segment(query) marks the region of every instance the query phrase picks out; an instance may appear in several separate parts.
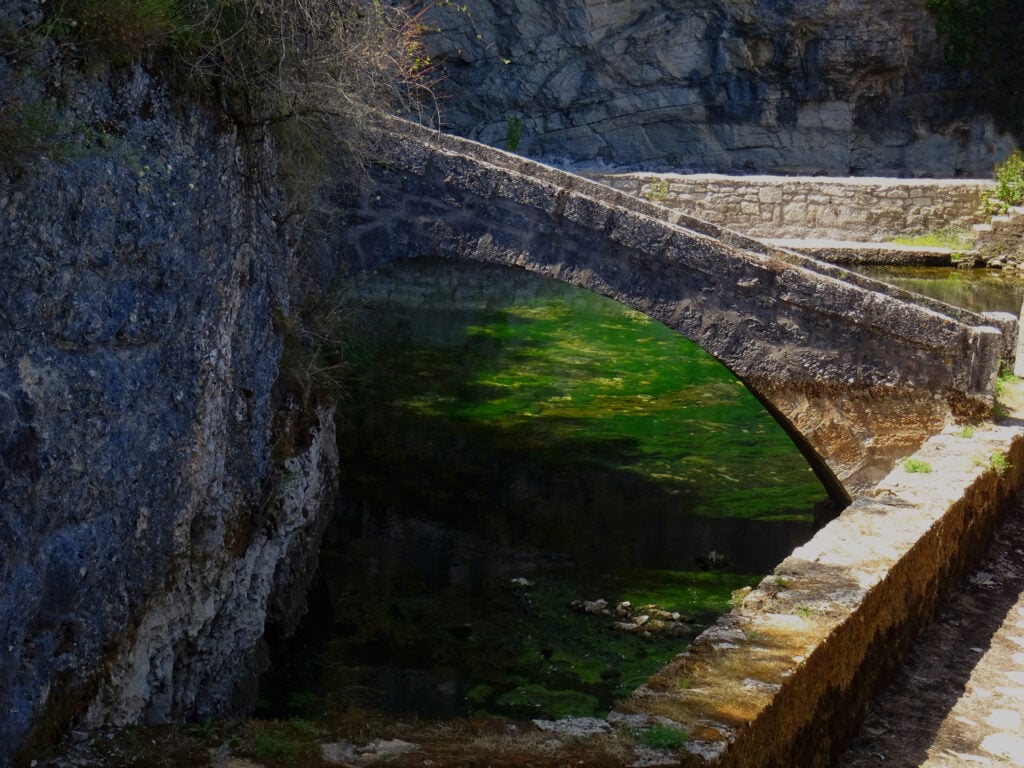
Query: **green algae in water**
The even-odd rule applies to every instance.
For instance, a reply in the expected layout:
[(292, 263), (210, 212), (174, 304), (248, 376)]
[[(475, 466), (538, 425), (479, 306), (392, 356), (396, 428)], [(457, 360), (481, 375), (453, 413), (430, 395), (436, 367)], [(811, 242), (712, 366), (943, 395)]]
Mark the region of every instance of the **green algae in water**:
[[(404, 265), (374, 279), (360, 295), (373, 354), (346, 398), (339, 439), (347, 472), (340, 506), (321, 555), (319, 598), (290, 664), (280, 658), (274, 668), (283, 688), (299, 685), (315, 693), (315, 710), (335, 714), (366, 709), (446, 716), (495, 713), (523, 717), (603, 714), (652, 674), (727, 607), (733, 590), (755, 583), (812, 533), (812, 508), (825, 494), (797, 450), (751, 394), (727, 370), (695, 345), (636, 312), (584, 291), (519, 272), (433, 263)], [(616, 631), (616, 605), (624, 601), (680, 614), (670, 631)], [(275, 691), (266, 711), (278, 716), (309, 715), (288, 706), (286, 694)], [(699, 571), (697, 563), (710, 552), (721, 553), (722, 571)], [(607, 613), (590, 613), (569, 607), (574, 601), (607, 601)]]

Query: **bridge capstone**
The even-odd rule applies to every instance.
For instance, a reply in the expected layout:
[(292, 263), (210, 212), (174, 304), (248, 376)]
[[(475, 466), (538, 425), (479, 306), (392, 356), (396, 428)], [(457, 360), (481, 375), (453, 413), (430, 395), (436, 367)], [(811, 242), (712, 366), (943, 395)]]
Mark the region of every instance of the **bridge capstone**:
[(508, 265), (562, 280), (627, 304), (699, 344), (736, 374), (785, 427), (835, 500), (842, 502), (876, 482), (899, 460), (952, 420), (974, 420), (990, 413), (1000, 359), (1011, 355), (1016, 343), (1016, 321), (1010, 317), (990, 318), (957, 309), (742, 236), (585, 179), (499, 150), (395, 120), (385, 149), (371, 172), (377, 183), (341, 213), (334, 241), (351, 272), (370, 270), (390, 262), (423, 256)]

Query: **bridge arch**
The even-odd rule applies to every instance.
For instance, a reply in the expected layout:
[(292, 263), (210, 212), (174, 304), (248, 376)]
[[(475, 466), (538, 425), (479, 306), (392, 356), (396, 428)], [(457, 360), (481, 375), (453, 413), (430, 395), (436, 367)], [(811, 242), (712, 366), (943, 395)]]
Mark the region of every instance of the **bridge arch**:
[(840, 270), (739, 236), (553, 168), (467, 141), (395, 120), (386, 150), (371, 171), (376, 184), (338, 216), (332, 244), (352, 272), (373, 269), (389, 262), (425, 255), (514, 266), (576, 285), (633, 307), (695, 342), (729, 368), (771, 412), (796, 443), (834, 500), (845, 504), (952, 419), (981, 417), (990, 409), (999, 365), (1017, 323), (980, 316), (916, 297), (870, 280), (846, 275)]

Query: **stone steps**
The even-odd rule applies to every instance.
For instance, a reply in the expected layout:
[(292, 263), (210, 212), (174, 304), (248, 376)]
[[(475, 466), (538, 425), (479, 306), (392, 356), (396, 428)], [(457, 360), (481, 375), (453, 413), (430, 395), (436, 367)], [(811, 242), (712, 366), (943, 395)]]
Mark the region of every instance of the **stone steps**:
[[(991, 216), (989, 222), (976, 224), (972, 227), (976, 237), (976, 248), (983, 263), (987, 266), (1001, 268), (1013, 268), (1024, 272), (1024, 206), (1011, 206), (1002, 213)], [(992, 200), (992, 205), (1002, 205), (998, 201)]]

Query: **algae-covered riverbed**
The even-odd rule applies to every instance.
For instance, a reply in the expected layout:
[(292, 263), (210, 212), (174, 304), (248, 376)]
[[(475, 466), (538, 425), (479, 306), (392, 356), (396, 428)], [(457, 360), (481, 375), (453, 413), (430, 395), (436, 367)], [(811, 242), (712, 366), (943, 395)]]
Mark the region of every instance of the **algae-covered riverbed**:
[(278, 716), (348, 716), (354, 711), (416, 713), (427, 718), (487, 713), (523, 717), (604, 714), (728, 607), (732, 591), (756, 581), (813, 532), (812, 508), (826, 495), (790, 440), (739, 381), (695, 345), (628, 308), (571, 286), (511, 270), (424, 262), (407, 264), (370, 277), (351, 297), (353, 368), (339, 420), (344, 478), (338, 510), (325, 539), (309, 615), (296, 640), (278, 654), (263, 687), (263, 713)]

